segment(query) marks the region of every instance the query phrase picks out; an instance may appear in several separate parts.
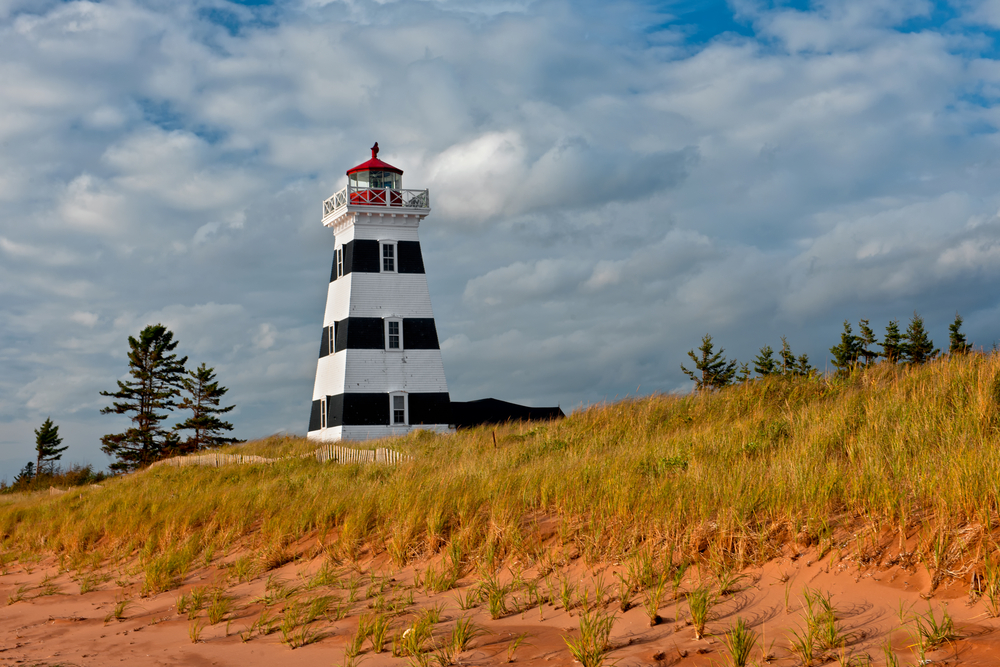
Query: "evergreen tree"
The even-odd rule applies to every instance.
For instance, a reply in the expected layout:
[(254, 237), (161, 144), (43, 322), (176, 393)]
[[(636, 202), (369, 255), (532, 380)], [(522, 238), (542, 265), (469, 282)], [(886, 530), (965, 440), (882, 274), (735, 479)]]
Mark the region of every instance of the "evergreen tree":
[(781, 337), (782, 346), (779, 353), (781, 364), (781, 374), (787, 377), (796, 374), (797, 360), (784, 336)]
[(736, 376), (735, 381), (739, 383), (744, 383), (748, 381), (751, 377), (751, 372), (748, 363), (739, 363), (739, 372)]
[(695, 363), (695, 371), (687, 370), (682, 363), (681, 370), (696, 383), (696, 390), (720, 388), (731, 384), (736, 373), (738, 361), (726, 361), (723, 348), (715, 353), (711, 335), (706, 334), (699, 349), (700, 357), (696, 355), (694, 350), (690, 350), (688, 354)]
[(837, 373), (841, 375), (846, 375), (856, 366), (861, 355), (863, 345), (862, 339), (854, 335), (852, 328), (849, 322), (846, 319), (843, 324), (844, 329), (841, 335), (841, 342), (837, 345), (830, 348), (830, 351), (833, 357), (832, 365), (837, 369)]
[(51, 418), (47, 418), (40, 428), (35, 430), (36, 440), (36, 450), (37, 456), (35, 468), (37, 475), (53, 474), (55, 462), (61, 458), (62, 454), (69, 446), (59, 447), (63, 440), (59, 435), (59, 427), (53, 424)]
[(803, 354), (798, 357), (795, 369), (795, 375), (807, 376), (814, 370), (809, 361), (807, 354)]
[(939, 352), (934, 346), (925, 329), (922, 319), (915, 311), (904, 336), (903, 350), (905, 360), (913, 364), (921, 364), (934, 358)]
[(899, 329), (897, 320), (891, 320), (887, 326), (885, 336), (881, 344), (882, 351), (879, 355), (891, 363), (896, 363), (904, 357), (905, 353), (905, 343)]
[(776, 362), (773, 356), (774, 350), (769, 346), (765, 346), (760, 349), (758, 356), (754, 358), (753, 362), (754, 366), (754, 372), (760, 377), (777, 374), (778, 370)]
[(128, 355), (131, 380), (118, 382), (119, 391), (115, 392), (101, 392), (101, 395), (119, 399), (101, 410), (102, 414), (131, 414), (132, 427), (122, 433), (102, 436), (102, 451), (119, 459), (109, 467), (116, 471), (130, 471), (149, 464), (161, 458), (168, 450), (176, 445), (177, 436), (159, 425), (167, 416), (164, 411), (175, 407), (188, 357), (179, 358), (172, 352), (178, 345), (173, 336), (162, 324), (145, 326), (138, 339), (129, 336), (130, 351)]
[(15, 477), (13, 481), (13, 486), (21, 488), (28, 487), (35, 477), (35, 466), (34, 462), (29, 461), (25, 466)]
[(860, 336), (856, 337), (860, 345), (859, 354), (862, 361), (865, 366), (873, 364), (880, 354), (868, 348), (871, 346), (879, 344), (869, 324), (868, 319), (861, 319), (859, 322), (859, 328)]
[(972, 348), (971, 344), (967, 343), (965, 336), (961, 331), (963, 320), (957, 312), (954, 322), (949, 326), (950, 340), (949, 354), (964, 354), (969, 352)]
[(244, 441), (222, 436), (223, 432), (233, 430), (233, 425), (220, 419), (217, 415), (223, 414), (233, 410), (235, 406), (218, 407), (222, 398), (229, 390), (225, 387), (221, 387), (215, 379), (214, 368), (207, 368), (203, 362), (195, 371), (188, 371), (188, 376), (182, 380), (183, 389), (187, 394), (178, 405), (181, 409), (191, 410), (192, 414), (189, 418), (173, 427), (178, 431), (193, 431), (192, 435), (178, 445), (178, 453), (196, 452), (200, 450)]

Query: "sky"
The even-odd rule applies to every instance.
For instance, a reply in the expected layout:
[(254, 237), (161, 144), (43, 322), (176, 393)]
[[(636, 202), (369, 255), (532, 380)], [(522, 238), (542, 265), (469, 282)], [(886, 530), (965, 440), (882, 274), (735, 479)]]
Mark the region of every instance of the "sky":
[(51, 416), (69, 448), (62, 461), (106, 466), (99, 436), (125, 430), (128, 417), (99, 414), (127, 370), (128, 339), (150, 323), (168, 326), (192, 367), (205, 362), (228, 389), (236, 437), (251, 438), (306, 431), (333, 246), (332, 232), (321, 225), (321, 202), (346, 184), (345, 170), (367, 159), (376, 140), (382, 158), (404, 170), (403, 187), (429, 188), (433, 212), (421, 223), (420, 236), (449, 389), (454, 401), (488, 397), (569, 410), (630, 396), (691, 390), (679, 367), (707, 332), (729, 357), (745, 361), (785, 336), (794, 351), (826, 369), (845, 320), (869, 319), (876, 332), (919, 311), (937, 345), (947, 347), (947, 327), (960, 312), (970, 341), (987, 349), (1000, 339), (1000, 141), (1000, 0), (898, 0), (605, 2), (546, 0), (436, 0), (233, 2), (222, 0), (0, 1), (0, 479), (10, 479), (34, 454), (34, 429)]

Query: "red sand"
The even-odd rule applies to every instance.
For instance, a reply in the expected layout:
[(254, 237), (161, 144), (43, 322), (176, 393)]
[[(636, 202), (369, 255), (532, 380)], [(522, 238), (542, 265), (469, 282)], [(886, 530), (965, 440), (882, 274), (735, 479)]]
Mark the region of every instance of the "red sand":
[[(847, 561), (833, 562), (834, 556), (813, 564), (807, 552), (796, 558), (783, 557), (747, 573), (743, 590), (716, 604), (706, 639), (695, 639), (685, 602), (668, 601), (660, 610), (665, 622), (650, 628), (639, 596), (631, 609), (615, 621), (608, 662), (624, 667), (632, 665), (730, 665), (721, 638), (737, 617), (743, 617), (764, 639), (752, 655), (756, 663), (767, 648), (770, 665), (801, 665), (789, 650), (789, 630), (802, 628), (803, 587), (830, 593), (843, 631), (849, 638), (844, 657), (870, 655), (874, 664), (884, 664), (882, 645), (889, 639), (904, 666), (918, 662), (907, 627), (901, 627), (900, 608), (909, 614), (948, 610), (962, 638), (926, 656), (937, 665), (1000, 665), (1000, 621), (987, 617), (983, 602), (969, 603), (967, 581), (946, 581), (927, 599), (931, 582), (923, 568), (860, 569)], [(241, 667), (293, 664), (297, 667), (343, 665), (345, 647), (367, 605), (357, 601), (350, 616), (339, 622), (321, 621), (313, 625), (324, 636), (317, 642), (294, 650), (281, 643), (280, 631), (243, 642), (240, 636), (260, 615), (266, 575), (248, 583), (227, 586), (228, 593), (236, 598), (231, 620), (204, 628), (197, 644), (190, 641), (188, 616), (176, 613), (176, 597), (198, 585), (212, 585), (221, 571), (211, 567), (191, 573), (180, 589), (149, 597), (139, 597), (140, 573), (122, 582), (116, 574), (89, 593), (79, 595), (79, 584), (50, 561), (28, 569), (13, 563), (0, 576), (0, 605), (26, 585), (25, 599), (0, 607), (0, 665), (231, 665)], [(469, 615), (490, 633), (477, 638), (457, 662), (466, 665), (506, 664), (510, 640), (524, 632), (530, 635), (514, 654), (515, 664), (556, 666), (575, 664), (562, 638), (579, 627), (579, 608), (568, 612), (554, 606), (536, 607), (493, 621), (484, 606), (461, 612), (455, 599), (456, 592), (467, 593), (475, 583), (468, 577), (459, 583), (459, 590), (431, 596), (414, 590), (415, 609), (442, 603), (446, 606), (434, 637), (442, 641), (457, 619)], [(585, 589), (593, 589), (593, 575), (602, 572), (610, 592), (614, 590), (616, 564), (586, 570), (577, 564), (563, 571)], [(289, 564), (269, 574), (291, 582), (304, 582), (319, 566), (322, 560)], [(359, 663), (372, 666), (409, 664), (411, 658), (392, 658), (388, 641), (385, 652), (375, 655), (366, 641)], [(378, 574), (390, 574), (400, 588), (413, 580), (414, 565), (397, 572), (381, 567)], [(131, 600), (121, 620), (104, 620), (123, 596)], [(42, 581), (48, 576), (59, 592), (43, 596)], [(815, 664), (839, 664), (837, 652), (829, 652)], [(414, 618), (409, 612), (397, 618), (393, 631)], [(319, 588), (316, 592), (345, 596), (344, 590)], [(608, 602), (607, 609), (617, 609), (617, 602)]]

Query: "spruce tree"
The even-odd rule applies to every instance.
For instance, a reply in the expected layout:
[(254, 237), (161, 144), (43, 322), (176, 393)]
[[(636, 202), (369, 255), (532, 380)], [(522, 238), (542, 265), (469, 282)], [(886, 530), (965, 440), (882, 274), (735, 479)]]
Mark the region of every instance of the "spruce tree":
[(115, 471), (131, 471), (160, 459), (178, 441), (175, 434), (161, 427), (161, 422), (168, 416), (164, 411), (175, 408), (188, 357), (179, 358), (173, 351), (179, 344), (162, 324), (145, 326), (138, 339), (129, 336), (130, 351), (128, 355), (131, 379), (118, 382), (118, 392), (101, 392), (101, 395), (119, 399), (101, 410), (102, 414), (131, 414), (132, 427), (121, 433), (102, 436), (102, 451), (119, 459), (109, 467)]
[(934, 346), (925, 329), (922, 319), (915, 311), (904, 336), (903, 348), (905, 360), (912, 364), (921, 364), (934, 358), (939, 352)]
[(965, 335), (961, 331), (963, 320), (957, 312), (954, 321), (949, 327), (950, 339), (949, 353), (951, 355), (968, 353), (972, 348), (971, 344), (967, 343)]
[(731, 384), (736, 373), (738, 362), (734, 360), (728, 362), (723, 355), (725, 350), (714, 351), (714, 346), (711, 335), (706, 334), (699, 349), (700, 357), (696, 355), (694, 350), (690, 350), (688, 354), (695, 363), (695, 371), (687, 370), (682, 363), (681, 370), (696, 383), (696, 390), (720, 388)]
[(861, 319), (859, 322), (859, 329), (860, 335), (856, 337), (860, 346), (859, 353), (860, 358), (865, 366), (873, 364), (880, 354), (868, 348), (871, 346), (879, 344), (867, 319)]
[(886, 327), (886, 331), (885, 336), (881, 344), (882, 351), (879, 355), (891, 363), (896, 363), (905, 357), (905, 342), (899, 330), (897, 320), (891, 320)]
[(178, 444), (178, 453), (196, 452), (200, 450), (244, 441), (222, 436), (223, 432), (233, 430), (233, 425), (220, 419), (217, 415), (223, 414), (233, 410), (235, 406), (219, 407), (221, 399), (229, 390), (225, 387), (220, 387), (214, 376), (214, 368), (207, 368), (203, 362), (195, 371), (188, 371), (188, 376), (182, 380), (183, 389), (187, 394), (178, 405), (181, 409), (191, 410), (192, 414), (189, 418), (173, 427), (178, 431), (190, 431), (194, 432), (183, 442)]
[(849, 321), (845, 320), (843, 324), (844, 329), (841, 335), (841, 340), (839, 344), (830, 348), (830, 351), (834, 358), (832, 364), (837, 370), (837, 374), (842, 375), (848, 374), (857, 365), (862, 349), (862, 339), (854, 335)]
[(781, 374), (787, 377), (796, 374), (797, 360), (784, 336), (781, 337), (782, 346), (779, 352), (779, 356), (781, 361)]
[(760, 349), (759, 355), (753, 359), (754, 371), (759, 377), (763, 377), (776, 374), (778, 371), (776, 362), (773, 356), (774, 352), (770, 346), (765, 346)]
[(25, 466), (15, 477), (13, 481), (13, 487), (23, 488), (28, 486), (35, 479), (35, 463), (30, 461)]
[(807, 376), (814, 370), (809, 361), (807, 354), (803, 354), (798, 357), (796, 364), (795, 371), (795, 375)]
[(53, 424), (51, 418), (47, 418), (40, 428), (35, 430), (36, 440), (36, 451), (37, 455), (35, 469), (37, 475), (53, 474), (55, 462), (59, 460), (68, 446), (60, 447), (62, 439), (59, 435), (59, 427)]

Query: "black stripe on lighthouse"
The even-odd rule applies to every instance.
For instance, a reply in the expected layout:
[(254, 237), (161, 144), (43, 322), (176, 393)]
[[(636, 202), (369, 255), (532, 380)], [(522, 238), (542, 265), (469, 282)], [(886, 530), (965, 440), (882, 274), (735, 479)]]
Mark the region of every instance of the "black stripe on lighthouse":
[[(346, 393), (327, 397), (327, 427), (346, 426), (390, 426), (390, 393)], [(409, 425), (428, 424), (447, 424), (451, 422), (450, 397), (447, 392), (417, 392), (408, 394)], [(313, 401), (309, 431), (320, 430), (320, 403), (324, 398)]]
[[(350, 317), (334, 323), (334, 349), (329, 349), (329, 327), (324, 327), (319, 357), (323, 357), (347, 349), (385, 349), (385, 327), (383, 318)], [(403, 318), (403, 350), (427, 350), (440, 349), (434, 318)]]
[[(342, 245), (343, 259), (343, 276), (353, 272), (362, 273), (380, 273), (381, 264), (380, 255), (380, 242), (376, 240), (357, 239)], [(419, 241), (397, 241), (397, 272), (408, 274), (421, 274), (425, 273)], [(331, 275), (331, 283), (337, 279), (336, 255), (335, 254)]]

